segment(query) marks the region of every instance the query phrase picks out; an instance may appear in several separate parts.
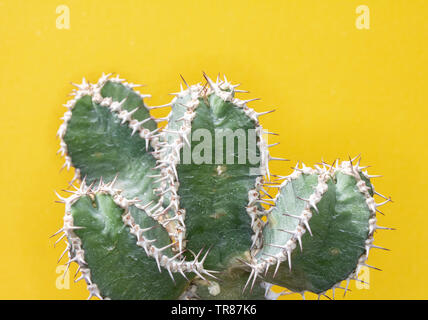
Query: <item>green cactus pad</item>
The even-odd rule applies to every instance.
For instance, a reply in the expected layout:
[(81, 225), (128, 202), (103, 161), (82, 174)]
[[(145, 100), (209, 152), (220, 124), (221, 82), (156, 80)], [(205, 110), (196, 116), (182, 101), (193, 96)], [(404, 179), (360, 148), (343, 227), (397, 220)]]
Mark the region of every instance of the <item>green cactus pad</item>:
[[(146, 148), (146, 141), (137, 134), (132, 135), (132, 130), (127, 123), (122, 123), (121, 119), (107, 107), (94, 102), (90, 95), (85, 95), (77, 100), (72, 110), (72, 115), (68, 123), (67, 129), (63, 139), (67, 146), (68, 155), (71, 159), (73, 166), (80, 171), (80, 175), (86, 178), (86, 183), (90, 184), (101, 178), (106, 182), (110, 182), (117, 176), (115, 187), (122, 189), (126, 197), (131, 198), (138, 197), (143, 205), (155, 199), (152, 191), (154, 179), (147, 176), (157, 172), (151, 169), (155, 166), (155, 160)], [(133, 114), (142, 117), (148, 115), (148, 111), (142, 103), (141, 98), (137, 99), (137, 95), (120, 83), (107, 82), (101, 90), (101, 94), (112, 94), (112, 101), (118, 101), (123, 98), (128, 98), (122, 105), (122, 109), (127, 110), (139, 107), (138, 111)], [(154, 127), (150, 121), (147, 125)], [(135, 105), (138, 99), (139, 104)]]
[[(178, 175), (180, 183), (179, 194), (181, 198), (181, 207), (186, 209), (186, 223), (188, 248), (198, 252), (204, 245), (213, 247), (207, 260), (207, 266), (213, 268), (226, 267), (231, 257), (239, 255), (250, 249), (252, 232), (251, 225), (251, 220), (245, 209), (248, 202), (248, 191), (254, 188), (256, 176), (250, 175), (250, 167), (249, 163), (241, 164), (181, 164), (177, 166)], [(196, 115), (193, 121), (192, 132), (200, 128), (208, 129), (214, 137), (214, 130), (218, 128), (241, 128), (245, 129), (254, 128), (254, 124), (238, 109), (229, 103), (219, 102), (213, 94), (209, 98), (209, 106), (202, 101), (195, 111)], [(220, 166), (221, 174), (216, 170)], [(212, 104), (217, 101), (217, 105)]]
[[(255, 189), (256, 180), (259, 176), (250, 169), (259, 169), (260, 162), (254, 164), (250, 163), (247, 154), (248, 149), (245, 145), (245, 156), (241, 164), (238, 160), (238, 138), (234, 138), (232, 154), (233, 164), (226, 163), (226, 140), (223, 141), (222, 159), (216, 159), (215, 140), (216, 134), (221, 130), (241, 130), (247, 142), (249, 129), (256, 130), (259, 124), (248, 116), (245, 111), (247, 107), (237, 106), (230, 91), (232, 99), (226, 100), (214, 92), (210, 92), (200, 86), (196, 85), (179, 95), (172, 103), (172, 110), (164, 139), (174, 147), (166, 148), (164, 154), (180, 153), (180, 161), (175, 164), (179, 185), (177, 193), (180, 198), (180, 208), (185, 210), (185, 220), (187, 247), (190, 252), (197, 252), (204, 247), (212, 247), (205, 264), (208, 268), (216, 270), (223, 270), (236, 261), (237, 257), (243, 258), (249, 254), (254, 232), (250, 215), (246, 211), (249, 201), (249, 191)], [(200, 144), (205, 142), (206, 135), (195, 137), (202, 129), (212, 141), (208, 148), (202, 150)], [(194, 158), (195, 154), (201, 156), (202, 161)], [(191, 148), (186, 147), (186, 143), (191, 143)], [(177, 141), (182, 141), (181, 145), (177, 146)], [(255, 152), (260, 155), (258, 146)], [(196, 141), (189, 141), (192, 136)]]
[[(151, 117), (150, 113), (143, 101), (142, 96), (135, 91), (120, 82), (107, 81), (102, 88), (100, 93), (103, 98), (111, 97), (113, 101), (119, 102), (125, 99), (125, 101), (121, 108), (124, 110), (131, 111), (138, 107), (138, 110), (132, 115), (133, 119), (140, 121), (147, 119)], [(152, 119), (141, 125), (151, 131), (157, 129), (157, 123)]]
[[(257, 258), (279, 262), (274, 257), (282, 257), (283, 261), (290, 259), (288, 263), (281, 263), (275, 275), (275, 262), (265, 278), (270, 282), (283, 286), (295, 292), (303, 292), (308, 291), (320, 294), (336, 286), (343, 280), (347, 279), (354, 274), (366, 252), (366, 241), (372, 236), (369, 227), (369, 221), (374, 214), (367, 204), (368, 193), (362, 192), (357, 186), (359, 173), (338, 169), (331, 173), (327, 171), (317, 171), (306, 168), (307, 173), (296, 174), (286, 182), (281, 189), (277, 198), (276, 205), (268, 217), (268, 222), (264, 230), (264, 246)], [(306, 220), (309, 225), (309, 230), (302, 221), (303, 214), (306, 214)], [(302, 251), (299, 247), (299, 237), (301, 239)]]
[[(186, 280), (180, 276), (176, 278), (175, 285), (166, 270), (160, 273), (154, 259), (146, 255), (143, 248), (136, 245), (136, 240), (122, 220), (124, 210), (117, 206), (110, 195), (102, 194), (96, 194), (92, 200), (90, 196), (83, 196), (70, 207), (75, 226), (84, 228), (73, 231), (81, 239), (84, 258), (90, 270), (91, 281), (98, 286), (102, 298), (121, 299), (177, 299), (186, 286)], [(148, 238), (157, 239), (156, 245), (162, 246), (169, 240), (165, 230), (161, 228), (154, 228), (145, 234)], [(158, 223), (147, 216), (143, 217), (139, 222), (141, 229), (154, 226)]]

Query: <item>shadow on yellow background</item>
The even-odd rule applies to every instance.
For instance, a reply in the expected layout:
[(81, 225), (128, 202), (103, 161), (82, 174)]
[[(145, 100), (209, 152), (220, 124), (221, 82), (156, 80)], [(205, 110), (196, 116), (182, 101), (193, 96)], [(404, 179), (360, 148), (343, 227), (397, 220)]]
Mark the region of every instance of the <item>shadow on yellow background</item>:
[[(352, 283), (346, 299), (426, 299), (428, 261), (426, 256), (428, 211), (426, 196), (428, 178), (426, 166), (427, 72), (427, 2), (398, 0), (358, 1), (329, 0), (249, 1), (93, 1), (59, 0), (34, 1), (0, 0), (0, 148), (2, 155), (0, 162), (1, 212), (0, 253), (0, 299), (80, 299), (88, 297), (84, 283), (70, 280), (76, 269), (72, 266), (69, 286), (60, 280), (56, 262), (65, 245), (61, 243), (55, 248), (50, 237), (62, 224), (63, 206), (55, 203), (54, 190), (61, 190), (73, 176), (73, 171), (58, 173), (63, 161), (56, 153), (59, 146), (55, 136), (73, 82), (79, 82), (83, 76), (95, 82), (102, 72), (116, 72), (132, 82), (148, 84), (140, 91), (152, 94), (149, 105), (167, 104), (171, 98), (167, 93), (178, 91), (180, 72), (190, 84), (202, 81), (202, 70), (214, 77), (220, 72), (252, 93), (246, 96), (262, 98), (250, 105), (258, 111), (277, 109), (275, 113), (262, 119), (264, 128), (281, 134), (280, 138), (271, 138), (272, 142), (281, 142), (273, 151), (275, 155), (291, 159), (292, 163), (274, 163), (270, 171), (284, 175), (291, 172), (290, 166), (300, 159), (310, 166), (323, 159), (329, 162), (361, 153), (364, 165), (373, 165), (368, 172), (383, 175), (375, 184), (378, 191), (392, 196), (394, 202), (384, 209), (386, 215), (379, 218), (379, 225), (395, 227), (399, 230), (378, 232), (375, 243), (393, 250), (371, 252), (368, 263), (384, 270), (368, 272), (369, 288)], [(370, 29), (358, 29), (356, 8), (363, 3), (370, 9)], [(70, 11), (70, 29), (58, 29), (56, 7), (66, 5)], [(287, 299), (302, 298), (295, 295), (282, 297)]]

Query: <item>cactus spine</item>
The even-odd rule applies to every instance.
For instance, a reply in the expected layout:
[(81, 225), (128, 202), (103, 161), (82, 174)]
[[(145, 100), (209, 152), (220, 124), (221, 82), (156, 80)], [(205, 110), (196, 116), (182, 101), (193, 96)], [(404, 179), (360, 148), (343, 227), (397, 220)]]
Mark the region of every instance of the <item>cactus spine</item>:
[[(68, 253), (69, 263), (76, 262), (81, 275), (78, 279), (86, 281), (90, 297), (118, 299), (254, 299), (278, 297), (270, 290), (273, 283), (283, 286), (294, 292), (313, 292), (323, 296), (328, 289), (340, 288), (340, 281), (347, 280), (356, 279), (360, 268), (365, 265), (370, 248), (382, 248), (373, 244), (373, 231), (383, 228), (376, 225), (377, 207), (387, 202), (376, 204), (373, 198), (375, 192), (369, 177), (356, 159), (329, 166), (324, 163), (314, 169), (296, 166), (294, 173), (287, 177), (278, 177), (285, 182), (278, 186), (270, 180), (269, 161), (286, 159), (272, 157), (262, 135), (268, 133), (260, 126), (259, 117), (272, 111), (257, 113), (246, 104), (253, 100), (238, 100), (234, 92), (242, 92), (225, 79), (214, 82), (204, 74), (206, 83), (189, 86), (177, 93), (171, 103), (159, 107), (172, 107), (167, 118), (157, 119), (150, 115), (150, 109), (159, 108), (146, 106), (143, 99), (149, 97), (134, 90), (135, 85), (104, 74), (95, 85), (84, 81), (73, 92), (74, 98), (65, 105), (67, 109), (58, 132), (61, 153), (65, 158), (64, 168), (75, 167), (75, 176), (72, 182), (81, 181), (69, 198), (59, 198), (65, 205), (64, 225), (56, 234), (63, 233), (59, 240), (66, 239), (67, 247), (63, 254)], [(278, 187), (278, 195), (273, 199), (269, 198), (267, 187)], [(156, 125), (165, 119), (168, 124), (164, 129)], [(227, 141), (232, 134), (232, 149), (228, 149)]]

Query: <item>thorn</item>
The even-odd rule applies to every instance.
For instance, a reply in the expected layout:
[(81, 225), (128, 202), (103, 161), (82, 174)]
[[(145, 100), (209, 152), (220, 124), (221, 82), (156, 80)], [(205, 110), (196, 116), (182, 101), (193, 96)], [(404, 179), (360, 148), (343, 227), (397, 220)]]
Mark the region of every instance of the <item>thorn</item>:
[(269, 148), (271, 148), (272, 147), (280, 144), (280, 142), (279, 142), (272, 144), (266, 146)]
[(269, 161), (273, 160), (273, 161), (277, 160), (275, 161), (290, 161), (289, 159), (281, 158), (273, 157), (269, 155)]
[(365, 177), (369, 179), (373, 178), (384, 177), (381, 175), (371, 175), (365, 174)]
[(267, 131), (263, 131), (263, 134), (267, 134), (279, 136), (279, 134), (272, 132)]
[(281, 263), (279, 259), (277, 257), (276, 261), (277, 259), (277, 262), (273, 277), (274, 279), (278, 271), (280, 264)]
[(162, 272), (160, 264), (159, 256), (157, 255), (156, 254), (155, 258), (158, 268), (159, 272), (161, 273)]
[[(255, 101), (262, 100), (259, 98), (252, 98), (254, 99), (242, 100), (241, 103), (245, 104)], [(273, 111), (269, 111), (269, 112), (273, 112), (274, 110)], [(256, 115), (259, 116), (259, 115), (260, 114)]]
[(194, 269), (193, 272), (195, 273), (201, 278), (206, 281), (207, 281), (205, 277), (204, 277), (199, 273), (197, 269)]
[[(352, 159), (351, 162), (351, 163), (361, 156), (361, 153), (359, 154)], [(360, 158), (360, 160), (361, 160), (361, 159)]]
[(385, 214), (376, 208), (376, 210), (375, 208), (376, 212), (381, 213), (379, 214), (385, 215)]
[(246, 289), (255, 271), (256, 270), (252, 269), (251, 273), (244, 287), (242, 292), (245, 292)]
[(190, 88), (188, 84), (185, 80), (183, 76), (180, 74), (180, 76), (184, 83), (187, 87), (189, 90)]
[(376, 206), (376, 207), (380, 207), (380, 206), (384, 205), (389, 202), (392, 202), (391, 198), (390, 198), (385, 201), (381, 203), (377, 203)]
[(257, 112), (257, 117), (259, 117), (273, 112), (277, 110), (274, 109), (272, 110), (264, 112), (258, 113)]
[(292, 268), (291, 259), (291, 251), (289, 250), (287, 250), (287, 258), (289, 265), (289, 270), (290, 272)]
[(275, 206), (275, 204), (270, 203), (266, 201), (260, 199), (255, 202), (257, 202), (265, 204), (271, 206)]
[(346, 294), (349, 289), (348, 290), (349, 284), (351, 279), (349, 277), (346, 281), (346, 284), (344, 293), (343, 297), (345, 297)]
[[(375, 191), (374, 190), (374, 194), (375, 194), (385, 199), (391, 199), (389, 196), (389, 198)], [(389, 201), (394, 202), (392, 200)]]
[(289, 213), (282, 213), (282, 215), (287, 216), (300, 220), (302, 219), (300, 216), (288, 214)]
[(215, 90), (216, 88), (216, 84), (207, 76), (205, 72), (203, 72), (203, 75), (206, 80), (208, 84), (211, 88), (211, 89)]
[(388, 251), (392, 251), (390, 249), (386, 248), (371, 244), (370, 246), (369, 244), (369, 247), (383, 250)]
[(55, 236), (64, 231), (64, 229), (62, 228), (56, 232), (49, 237), (50, 238), (54, 237)]
[(387, 230), (398, 230), (396, 228), (392, 228), (379, 226), (376, 226), (376, 229)]
[(167, 103), (167, 104), (156, 106), (147, 107), (149, 106), (145, 107), (150, 110), (154, 109), (158, 109), (167, 107), (171, 107), (172, 105), (172, 103)]
[(302, 244), (302, 240), (300, 235), (297, 236), (297, 240), (298, 240), (301, 252), (303, 252)]
[(279, 228), (278, 228), (275, 230), (277, 230), (288, 233), (288, 234), (295, 235), (295, 233), (296, 232), (287, 230)]
[(313, 235), (311, 229), (307, 220), (306, 219), (302, 219), (303, 223), (304, 223), (306, 228), (310, 234), (312, 237)]
[(176, 284), (176, 282), (170, 269), (169, 265), (168, 263), (167, 270), (171, 278), (174, 283), (175, 286)]
[(59, 239), (54, 243), (54, 249), (56, 246), (66, 235), (64, 232)]
[(174, 246), (176, 242), (172, 242), (174, 243), (170, 243), (170, 244), (163, 247), (157, 250), (161, 252), (173, 246), (173, 244)]
[(213, 246), (212, 244), (208, 249), (203, 257), (200, 262), (202, 264), (203, 264), (209, 253)]
[(63, 251), (58, 260), (57, 263), (58, 264), (61, 260), (65, 254), (65, 253), (69, 251), (70, 247), (71, 248), (69, 244), (67, 244), (67, 246), (65, 250)]
[(375, 270), (382, 271), (382, 270), (376, 267), (369, 265), (368, 265), (364, 263), (363, 264), (359, 264), (361, 265)]

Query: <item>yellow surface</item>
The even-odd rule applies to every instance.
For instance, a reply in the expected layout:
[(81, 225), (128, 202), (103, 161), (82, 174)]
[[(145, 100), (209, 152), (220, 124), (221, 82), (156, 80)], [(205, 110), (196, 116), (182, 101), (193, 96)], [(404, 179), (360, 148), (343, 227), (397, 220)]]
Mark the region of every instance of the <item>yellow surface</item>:
[[(395, 202), (382, 209), (387, 214), (379, 218), (379, 225), (398, 227), (397, 231), (378, 232), (375, 243), (390, 248), (391, 252), (373, 251), (368, 262), (385, 271), (370, 271), (370, 289), (357, 289), (353, 283), (347, 299), (428, 299), (425, 272), (428, 268), (427, 251), (427, 148), (426, 144), (427, 98), (427, 1), (394, 0), (362, 1), (347, 0), (233, 1), (58, 1), (4, 1), (0, 3), (0, 168), (1, 231), (0, 236), (0, 299), (81, 299), (87, 296), (83, 283), (71, 284), (69, 289), (57, 289), (56, 261), (64, 247), (63, 243), (54, 248), (50, 235), (61, 227), (64, 206), (55, 203), (54, 190), (62, 190), (73, 175), (72, 171), (59, 173), (63, 160), (57, 155), (58, 141), (55, 136), (71, 86), (70, 81), (79, 82), (83, 76), (94, 82), (103, 72), (116, 72), (133, 82), (148, 84), (140, 91), (154, 95), (147, 103), (154, 105), (167, 103), (172, 98), (166, 94), (179, 90), (179, 72), (190, 82), (200, 82), (202, 69), (214, 78), (220, 72), (252, 93), (246, 96), (263, 98), (250, 104), (258, 111), (277, 109), (276, 113), (264, 117), (262, 123), (267, 129), (282, 134), (270, 142), (282, 141), (273, 154), (289, 158), (294, 162), (273, 164), (274, 173), (288, 174), (291, 165), (300, 159), (310, 166), (323, 158), (328, 161), (362, 153), (364, 164), (372, 165), (370, 173), (385, 175), (375, 183), (378, 191), (392, 196)], [(356, 29), (356, 6), (366, 4), (370, 10), (370, 29)], [(57, 5), (66, 4), (70, 10), (70, 29), (56, 29)]]

